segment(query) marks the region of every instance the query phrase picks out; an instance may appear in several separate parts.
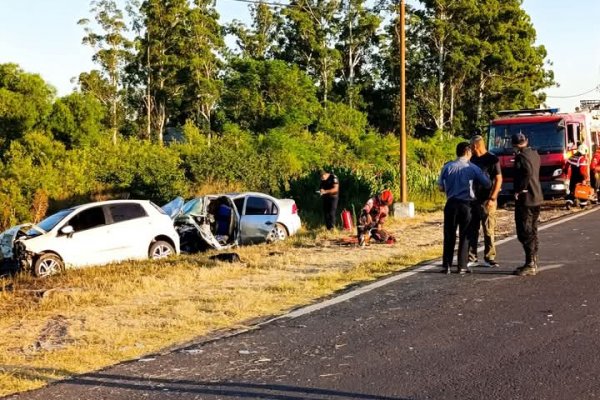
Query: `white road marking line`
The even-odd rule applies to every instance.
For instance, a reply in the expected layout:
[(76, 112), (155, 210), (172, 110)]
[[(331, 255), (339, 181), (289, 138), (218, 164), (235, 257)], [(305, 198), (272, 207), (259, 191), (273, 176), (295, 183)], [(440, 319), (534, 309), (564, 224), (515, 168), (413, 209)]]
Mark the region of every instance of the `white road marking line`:
[[(410, 271), (392, 276), (358, 288), (351, 291), (327, 300), (297, 309), (286, 314), (271, 319), (260, 324), (259, 326), (267, 324), (280, 319), (293, 319), (343, 302), (386, 285), (408, 278), (418, 273), (440, 267), (440, 261), (437, 260), (432, 263), (424, 266), (418, 267)], [(576, 219), (599, 210), (600, 208), (595, 207), (590, 210), (579, 212), (572, 216), (541, 226), (537, 231), (542, 231), (563, 223)], [(496, 242), (497, 245), (506, 243), (516, 239), (516, 234)], [(551, 265), (552, 266), (541, 267), (540, 270), (559, 268), (559, 266)], [(508, 276), (494, 279), (505, 279), (513, 276), (509, 275)], [(483, 250), (482, 246), (478, 251)]]

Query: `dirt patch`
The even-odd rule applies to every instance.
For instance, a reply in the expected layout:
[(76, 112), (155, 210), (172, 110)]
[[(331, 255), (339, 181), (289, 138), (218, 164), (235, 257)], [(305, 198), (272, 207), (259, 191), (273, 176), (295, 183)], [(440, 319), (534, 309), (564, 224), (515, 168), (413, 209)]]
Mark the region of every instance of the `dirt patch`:
[(70, 321), (64, 316), (58, 315), (50, 319), (41, 330), (36, 341), (27, 351), (31, 353), (34, 352), (58, 350), (67, 346), (73, 342), (69, 334)]

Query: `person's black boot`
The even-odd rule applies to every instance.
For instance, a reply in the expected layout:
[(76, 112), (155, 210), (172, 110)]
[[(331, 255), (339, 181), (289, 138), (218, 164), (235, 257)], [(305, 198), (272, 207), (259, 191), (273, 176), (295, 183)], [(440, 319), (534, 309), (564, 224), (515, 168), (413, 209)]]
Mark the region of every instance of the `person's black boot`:
[(520, 276), (535, 276), (537, 273), (537, 266), (535, 263), (531, 262), (519, 268), (515, 271), (515, 275)]

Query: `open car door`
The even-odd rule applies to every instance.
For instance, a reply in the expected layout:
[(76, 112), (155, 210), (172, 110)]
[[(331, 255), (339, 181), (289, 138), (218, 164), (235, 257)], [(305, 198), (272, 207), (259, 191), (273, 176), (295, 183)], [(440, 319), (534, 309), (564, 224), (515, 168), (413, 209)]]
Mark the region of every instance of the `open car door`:
[(193, 252), (205, 250), (210, 248), (220, 250), (231, 248), (239, 243), (239, 216), (231, 199), (225, 196), (206, 196), (196, 198), (189, 201), (183, 206), (182, 213), (175, 221), (176, 228), (180, 236), (182, 251)]

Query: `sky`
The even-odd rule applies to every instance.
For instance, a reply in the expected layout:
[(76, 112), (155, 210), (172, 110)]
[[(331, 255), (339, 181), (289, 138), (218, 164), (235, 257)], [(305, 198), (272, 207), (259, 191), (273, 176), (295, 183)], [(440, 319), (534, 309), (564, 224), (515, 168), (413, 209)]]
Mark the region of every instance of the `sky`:
[[(25, 71), (39, 74), (56, 89), (59, 96), (66, 95), (73, 90), (72, 78), (95, 67), (91, 59), (93, 53), (91, 49), (81, 44), (84, 29), (76, 23), (80, 18), (91, 18), (89, 11), (89, 0), (0, 0), (0, 63), (10, 62), (19, 64)], [(596, 89), (600, 83), (600, 0), (524, 0), (523, 6), (530, 16), (537, 33), (537, 43), (545, 46), (559, 87), (546, 89), (548, 107), (560, 107), (561, 111), (573, 111), (581, 99), (600, 99), (600, 91)], [(235, 19), (248, 20), (248, 4), (231, 0), (217, 0), (217, 8), (223, 22)]]

